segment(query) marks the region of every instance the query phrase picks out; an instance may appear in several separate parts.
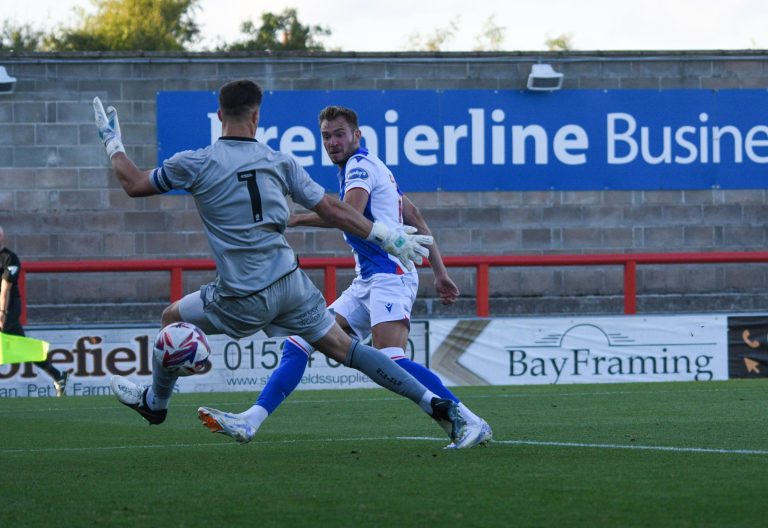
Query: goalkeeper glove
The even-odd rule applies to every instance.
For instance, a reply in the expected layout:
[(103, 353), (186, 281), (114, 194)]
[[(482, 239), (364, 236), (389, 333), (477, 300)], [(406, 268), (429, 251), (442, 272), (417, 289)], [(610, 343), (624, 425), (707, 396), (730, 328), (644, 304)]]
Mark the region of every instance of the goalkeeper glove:
[(114, 107), (110, 106), (105, 110), (99, 97), (94, 97), (93, 104), (96, 124), (99, 137), (103, 143), (110, 159), (118, 152), (125, 153), (125, 149), (122, 143), (120, 127), (116, 110)]
[(428, 257), (429, 251), (425, 246), (431, 245), (434, 240), (432, 236), (424, 235), (418, 235), (416, 227), (408, 226), (404, 226), (402, 230), (391, 232), (385, 224), (379, 221), (375, 221), (371, 231), (366, 240), (375, 242), (389, 253), (397, 257), (401, 262), (409, 271), (413, 269), (413, 262), (420, 265), (423, 261), (423, 257)]

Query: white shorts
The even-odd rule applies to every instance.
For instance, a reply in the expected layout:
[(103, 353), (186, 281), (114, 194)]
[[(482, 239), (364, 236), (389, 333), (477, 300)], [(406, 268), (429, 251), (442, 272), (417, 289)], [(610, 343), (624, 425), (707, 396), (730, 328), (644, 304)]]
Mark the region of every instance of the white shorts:
[(406, 319), (410, 319), (413, 304), (416, 298), (418, 287), (418, 273), (400, 275), (379, 273), (374, 275), (367, 279), (355, 278), (352, 283), (330, 307), (331, 311), (340, 315), (348, 321), (358, 339), (365, 340), (371, 333), (371, 328), (379, 323)]

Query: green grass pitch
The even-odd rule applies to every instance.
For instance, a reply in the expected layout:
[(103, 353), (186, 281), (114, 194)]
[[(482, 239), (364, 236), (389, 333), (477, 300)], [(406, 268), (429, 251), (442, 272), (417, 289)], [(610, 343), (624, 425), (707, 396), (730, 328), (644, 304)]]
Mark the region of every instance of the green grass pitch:
[(456, 388), (456, 394), (494, 426), (494, 440), (489, 447), (446, 452), (444, 433), (414, 405), (383, 390), (298, 391), (265, 423), (252, 443), (240, 446), (226, 436), (210, 434), (197, 420), (196, 407), (204, 405), (235, 411), (245, 410), (255, 395), (240, 393), (185, 394), (174, 397), (166, 424), (153, 427), (111, 397), (0, 399), (0, 527), (181, 527), (214, 526), (288, 527), (311, 526), (346, 527), (676, 526), (705, 527), (767, 526), (765, 503), (768, 496), (768, 380), (722, 382)]

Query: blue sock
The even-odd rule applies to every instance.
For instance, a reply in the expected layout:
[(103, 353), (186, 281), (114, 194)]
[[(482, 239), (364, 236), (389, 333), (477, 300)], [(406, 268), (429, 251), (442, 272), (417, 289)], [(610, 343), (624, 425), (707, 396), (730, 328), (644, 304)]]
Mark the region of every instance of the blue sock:
[(300, 382), (308, 362), (308, 354), (292, 340), (288, 339), (284, 342), (282, 355), (279, 366), (272, 374), (264, 388), (259, 395), (256, 405), (263, 407), (271, 414), (297, 386)]
[(396, 363), (410, 374), (429, 390), (441, 398), (449, 399), (457, 403), (460, 401), (443, 383), (439, 377), (425, 367), (408, 359), (404, 358), (402, 359), (397, 359)]

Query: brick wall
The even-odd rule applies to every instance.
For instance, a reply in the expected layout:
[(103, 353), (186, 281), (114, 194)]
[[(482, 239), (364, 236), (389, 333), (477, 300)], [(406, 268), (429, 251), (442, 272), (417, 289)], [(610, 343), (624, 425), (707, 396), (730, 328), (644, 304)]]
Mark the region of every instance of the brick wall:
[[(523, 89), (532, 64), (541, 59), (565, 74), (564, 89), (762, 88), (768, 86), (768, 52), (745, 52), (420, 53), (380, 54), (333, 53), (273, 56), (198, 54), (62, 54), (0, 55), (0, 61), (18, 81), (15, 94), (0, 96), (0, 220), (11, 246), (25, 260), (196, 258), (210, 256), (192, 201), (174, 195), (130, 200), (117, 185), (93, 126), (91, 102), (96, 94), (118, 108), (128, 153), (142, 168), (156, 166), (155, 96), (159, 90), (216, 90), (225, 81), (242, 77), (257, 79), (268, 90), (329, 89)], [(544, 254), (763, 250), (766, 242), (766, 193), (765, 189), (727, 191), (443, 192), (411, 194), (433, 227), (444, 254)], [(167, 299), (167, 276), (162, 274), (29, 275), (28, 288), (30, 322), (155, 321)], [(620, 268), (498, 269), (492, 272), (492, 314), (621, 313), (622, 275)], [(638, 277), (639, 312), (765, 310), (766, 271), (764, 265), (641, 267)], [(474, 272), (456, 269), (454, 275), (465, 295), (458, 304), (446, 309), (434, 301), (430, 275), (424, 272), (417, 315), (474, 315)], [(299, 229), (289, 233), (289, 239), (300, 255), (347, 255), (338, 233)], [(190, 291), (211, 275), (197, 272), (188, 276), (185, 286)], [(339, 275), (340, 288), (349, 281), (349, 273)]]

